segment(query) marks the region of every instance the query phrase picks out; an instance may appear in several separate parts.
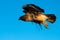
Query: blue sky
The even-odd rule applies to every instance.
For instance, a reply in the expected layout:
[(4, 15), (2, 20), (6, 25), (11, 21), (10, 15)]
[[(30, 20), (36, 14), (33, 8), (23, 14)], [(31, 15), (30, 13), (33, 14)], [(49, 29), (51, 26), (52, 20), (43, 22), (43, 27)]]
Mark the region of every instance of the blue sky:
[[(60, 0), (36, 0), (38, 1), (34, 0), (0, 0), (0, 40), (60, 40)], [(43, 30), (39, 30), (39, 25), (35, 24), (36, 23), (27, 22), (19, 21), (18, 18), (23, 15), (25, 14), (22, 12), (22, 6), (26, 4), (33, 4), (37, 5), (42, 8), (44, 9), (46, 14), (51, 14), (51, 13), (56, 15), (57, 17), (56, 22), (53, 24), (49, 23), (48, 26), (49, 24), (49, 29), (45, 29), (43, 25), (42, 24)]]

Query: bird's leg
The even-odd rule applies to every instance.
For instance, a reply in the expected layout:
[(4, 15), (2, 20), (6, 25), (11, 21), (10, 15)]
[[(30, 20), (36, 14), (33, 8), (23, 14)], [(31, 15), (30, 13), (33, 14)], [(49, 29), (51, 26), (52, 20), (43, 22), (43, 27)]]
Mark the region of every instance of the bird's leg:
[(44, 24), (45, 27), (48, 28), (48, 26), (46, 22), (44, 21), (41, 23)]

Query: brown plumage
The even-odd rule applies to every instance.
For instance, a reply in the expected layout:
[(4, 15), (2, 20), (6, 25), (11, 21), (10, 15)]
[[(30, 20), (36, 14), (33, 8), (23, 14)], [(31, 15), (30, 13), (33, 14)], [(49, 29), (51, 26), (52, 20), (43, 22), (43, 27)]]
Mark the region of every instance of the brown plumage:
[(48, 28), (48, 24), (45, 22), (47, 21), (51, 23), (54, 23), (56, 19), (56, 16), (53, 14), (41, 14), (44, 13), (44, 10), (33, 4), (28, 4), (24, 6), (23, 7), (24, 10), (22, 11), (26, 14), (22, 16), (18, 19), (21, 20), (29, 22), (34, 22), (38, 24), (42, 24), (47, 28)]

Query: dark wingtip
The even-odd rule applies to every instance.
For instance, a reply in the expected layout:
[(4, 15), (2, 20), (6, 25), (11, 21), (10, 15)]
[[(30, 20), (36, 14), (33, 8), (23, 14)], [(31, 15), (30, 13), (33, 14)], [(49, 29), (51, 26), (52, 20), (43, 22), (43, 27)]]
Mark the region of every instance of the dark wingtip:
[(44, 9), (43, 9), (39, 7), (34, 4), (25, 4), (27, 5), (23, 6), (23, 10), (24, 9), (28, 7), (30, 7), (30, 5), (36, 8), (38, 12), (39, 11), (44, 13)]
[(39, 10), (41, 11), (39, 12), (44, 12), (44, 9), (41, 8), (33, 4), (28, 4), (31, 5), (38, 9)]

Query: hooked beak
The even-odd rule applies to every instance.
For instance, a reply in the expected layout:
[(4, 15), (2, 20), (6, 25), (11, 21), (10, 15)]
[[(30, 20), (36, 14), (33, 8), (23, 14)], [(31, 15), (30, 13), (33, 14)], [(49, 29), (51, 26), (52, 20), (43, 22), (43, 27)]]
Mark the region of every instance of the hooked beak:
[(21, 16), (19, 19), (19, 20), (26, 21), (24, 16)]

